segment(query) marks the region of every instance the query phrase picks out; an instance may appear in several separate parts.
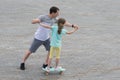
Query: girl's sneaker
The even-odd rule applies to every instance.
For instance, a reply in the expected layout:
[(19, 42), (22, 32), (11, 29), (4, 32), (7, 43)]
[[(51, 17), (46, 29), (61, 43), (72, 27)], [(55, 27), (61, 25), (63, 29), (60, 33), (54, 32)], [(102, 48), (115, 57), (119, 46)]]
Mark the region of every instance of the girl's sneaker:
[(54, 69), (57, 71), (65, 71), (65, 69), (60, 66)]
[(51, 67), (53, 68), (49, 68), (50, 71), (55, 71), (55, 68)]

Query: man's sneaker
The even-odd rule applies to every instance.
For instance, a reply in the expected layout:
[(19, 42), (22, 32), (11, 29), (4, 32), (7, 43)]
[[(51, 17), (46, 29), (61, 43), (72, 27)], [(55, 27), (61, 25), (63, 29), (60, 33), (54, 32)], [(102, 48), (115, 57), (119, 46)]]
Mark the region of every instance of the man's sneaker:
[(51, 68), (47, 67), (46, 66), (45, 71), (49, 72), (51, 70), (49, 69)]
[(42, 64), (44, 65), (41, 67), (45, 69), (48, 65), (49, 64)]
[(20, 65), (20, 69), (23, 70), (25, 70), (25, 63), (21, 63)]

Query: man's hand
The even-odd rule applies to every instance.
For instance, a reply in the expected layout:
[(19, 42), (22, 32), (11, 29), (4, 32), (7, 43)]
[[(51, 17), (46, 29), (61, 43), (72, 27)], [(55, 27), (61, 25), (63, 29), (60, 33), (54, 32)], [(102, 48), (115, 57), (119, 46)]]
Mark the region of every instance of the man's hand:
[(79, 26), (74, 24), (73, 26), (72, 24), (72, 27), (78, 29), (79, 27)]

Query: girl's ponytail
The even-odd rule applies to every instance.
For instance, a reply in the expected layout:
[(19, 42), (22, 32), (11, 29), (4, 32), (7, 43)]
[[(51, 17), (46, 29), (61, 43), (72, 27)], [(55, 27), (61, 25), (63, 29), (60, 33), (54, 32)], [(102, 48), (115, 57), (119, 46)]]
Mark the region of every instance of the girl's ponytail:
[(58, 28), (58, 34), (61, 34), (62, 28), (64, 27), (60, 26)]
[(58, 24), (58, 34), (61, 34), (61, 32), (63, 28), (64, 24), (66, 20), (63, 18), (59, 18), (57, 22)]

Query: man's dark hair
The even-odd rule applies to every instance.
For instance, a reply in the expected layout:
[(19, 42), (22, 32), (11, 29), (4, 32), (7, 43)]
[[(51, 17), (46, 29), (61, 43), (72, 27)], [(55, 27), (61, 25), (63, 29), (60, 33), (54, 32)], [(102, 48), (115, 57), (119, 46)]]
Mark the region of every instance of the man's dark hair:
[(50, 9), (50, 14), (53, 13), (57, 13), (55, 12), (59, 11), (59, 8), (54, 6), (53, 5)]

